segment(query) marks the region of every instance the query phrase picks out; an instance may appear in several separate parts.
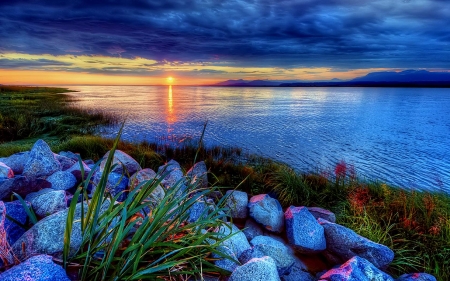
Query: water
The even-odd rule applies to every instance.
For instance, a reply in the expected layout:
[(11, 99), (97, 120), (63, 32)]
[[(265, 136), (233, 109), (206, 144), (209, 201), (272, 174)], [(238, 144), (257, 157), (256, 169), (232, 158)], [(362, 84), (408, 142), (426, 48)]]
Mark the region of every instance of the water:
[[(77, 103), (82, 107), (101, 110), (127, 118), (123, 138), (132, 141), (170, 139), (177, 141), (187, 136), (199, 136), (204, 122), (208, 120), (205, 138), (206, 143), (241, 147), (252, 153), (257, 153), (283, 161), (300, 170), (330, 169), (341, 160), (354, 165), (359, 175), (372, 179), (379, 179), (398, 186), (416, 189), (450, 189), (450, 89), (382, 88), (253, 88), (141, 86), (69, 86), (78, 93), (71, 93), (78, 99)], [(117, 129), (103, 131), (104, 136), (114, 137)]]

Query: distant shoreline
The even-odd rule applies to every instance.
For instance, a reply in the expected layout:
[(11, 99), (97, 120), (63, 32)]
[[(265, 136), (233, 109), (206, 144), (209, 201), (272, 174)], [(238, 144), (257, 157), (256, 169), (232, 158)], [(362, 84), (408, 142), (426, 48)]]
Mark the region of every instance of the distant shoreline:
[(370, 81), (366, 82), (362, 81), (360, 82), (312, 82), (290, 83), (282, 83), (278, 85), (250, 85), (242, 84), (220, 85), (204, 85), (210, 87), (366, 87), (395, 88), (450, 88), (450, 81), (422, 82), (421, 81), (415, 82), (374, 82)]

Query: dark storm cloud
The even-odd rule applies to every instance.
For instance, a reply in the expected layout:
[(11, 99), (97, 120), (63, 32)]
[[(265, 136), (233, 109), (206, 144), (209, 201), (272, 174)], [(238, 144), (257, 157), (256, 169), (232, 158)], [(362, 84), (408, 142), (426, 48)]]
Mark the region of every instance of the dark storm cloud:
[(423, 67), (449, 68), (450, 64), (450, 6), (445, 0), (374, 0), (370, 1), (342, 0), (305, 0), (297, 1), (275, 0), (221, 1), (207, 0), (185, 1), (172, 0), (166, 1), (41, 1), (3, 1), (0, 5), (0, 51), (19, 52), (31, 54), (76, 54), (118, 56), (131, 58), (137, 56), (156, 60), (201, 62), (218, 60), (230, 62), (238, 66), (260, 66), (295, 67), (322, 66), (340, 68), (395, 67), (400, 68)]

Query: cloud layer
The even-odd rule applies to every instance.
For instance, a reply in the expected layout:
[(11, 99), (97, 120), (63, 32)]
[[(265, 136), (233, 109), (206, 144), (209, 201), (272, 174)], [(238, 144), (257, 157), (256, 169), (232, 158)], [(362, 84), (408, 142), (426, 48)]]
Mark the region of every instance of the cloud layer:
[[(74, 71), (77, 67), (89, 71), (126, 72), (130, 69), (136, 73), (155, 71), (154, 65), (210, 65), (215, 67), (209, 68), (201, 67), (196, 70), (208, 73), (231, 70), (219, 67), (280, 69), (317, 68), (327, 68), (333, 71), (344, 71), (365, 68), (417, 68), (450, 69), (450, 7), (446, 0), (372, 0), (368, 1), (350, 0), (236, 0), (224, 1), (220, 0), (116, 1), (75, 0), (71, 1), (32, 1), (28, 4), (10, 0), (0, 2), (0, 55), (0, 68), (31, 68), (47, 66), (50, 70), (67, 67)], [(110, 66), (94, 67), (88, 63), (74, 63), (69, 56), (81, 58), (83, 62), (104, 57), (115, 58), (103, 62)], [(22, 60), (13, 54), (47, 55), (34, 59), (25, 56)], [(138, 66), (129, 61), (141, 60)]]

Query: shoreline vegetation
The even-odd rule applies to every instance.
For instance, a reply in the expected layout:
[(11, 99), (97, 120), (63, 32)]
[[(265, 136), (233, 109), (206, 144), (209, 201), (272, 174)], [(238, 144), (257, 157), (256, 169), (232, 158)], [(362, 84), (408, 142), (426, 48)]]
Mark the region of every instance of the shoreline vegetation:
[[(314, 173), (306, 173), (298, 172), (286, 165), (257, 155), (247, 155), (238, 148), (210, 147), (199, 146), (193, 142), (177, 148), (168, 147), (164, 149), (155, 144), (145, 142), (137, 144), (119, 141), (116, 148), (132, 156), (141, 166), (156, 169), (173, 158), (186, 170), (197, 161), (205, 161), (208, 171), (208, 181), (222, 188), (232, 189), (237, 187), (251, 195), (267, 193), (278, 199), (284, 209), (291, 205), (300, 206), (320, 207), (330, 210), (336, 214), (338, 223), (373, 241), (387, 246), (395, 252), (395, 259), (386, 271), (394, 277), (406, 272), (426, 272), (433, 275), (439, 280), (450, 280), (450, 196), (442, 191), (428, 192), (397, 188), (378, 181), (359, 180), (355, 167), (343, 162), (338, 163), (331, 170)], [(115, 117), (98, 112), (89, 112), (71, 105), (73, 98), (63, 94), (68, 89), (6, 86), (0, 86), (0, 157), (5, 157), (17, 152), (29, 150), (37, 138), (45, 139), (53, 151), (72, 151), (80, 154), (82, 158), (97, 161), (116, 144), (113, 140), (94, 135), (97, 126), (120, 123)]]

